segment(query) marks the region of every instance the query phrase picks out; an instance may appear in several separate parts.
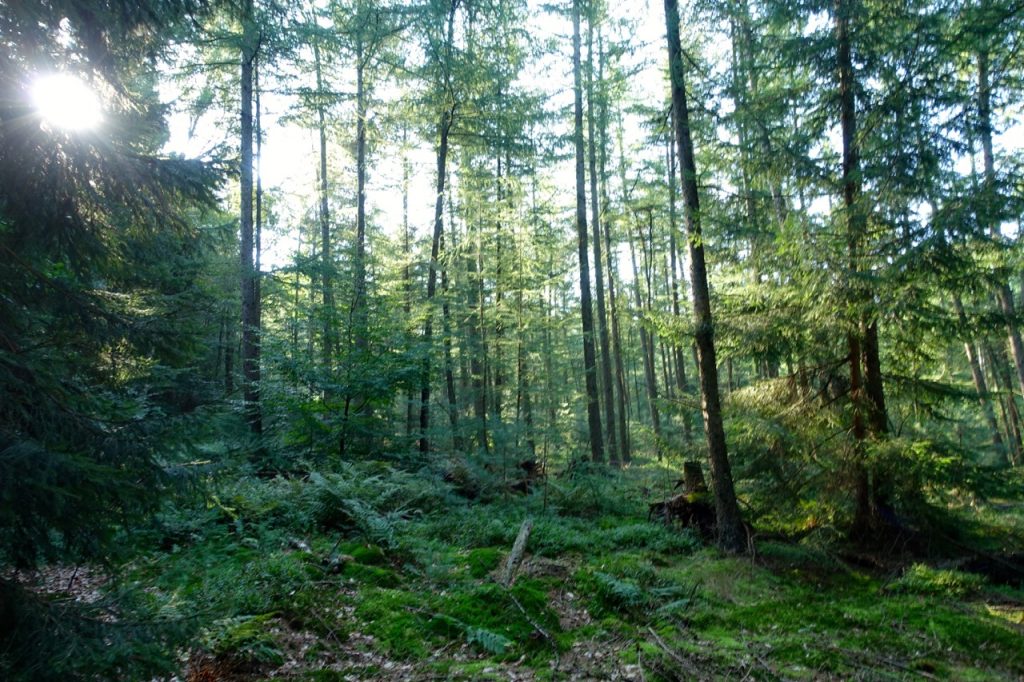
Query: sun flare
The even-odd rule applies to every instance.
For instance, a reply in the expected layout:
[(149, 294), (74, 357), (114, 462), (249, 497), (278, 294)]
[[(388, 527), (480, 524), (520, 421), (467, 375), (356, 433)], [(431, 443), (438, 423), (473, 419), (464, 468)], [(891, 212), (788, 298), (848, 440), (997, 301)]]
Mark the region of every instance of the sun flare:
[(65, 74), (54, 74), (38, 78), (32, 89), (32, 96), (35, 107), (46, 122), (56, 127), (67, 130), (86, 130), (96, 127), (102, 119), (102, 109), (98, 96), (84, 82), (73, 76)]

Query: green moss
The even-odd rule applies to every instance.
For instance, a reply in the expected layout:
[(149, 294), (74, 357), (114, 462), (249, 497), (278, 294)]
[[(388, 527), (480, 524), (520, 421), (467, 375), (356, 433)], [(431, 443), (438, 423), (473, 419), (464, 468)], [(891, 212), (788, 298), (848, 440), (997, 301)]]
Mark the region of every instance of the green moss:
[(961, 597), (979, 590), (985, 584), (985, 580), (982, 576), (953, 570), (938, 570), (923, 564), (914, 564), (906, 570), (902, 576), (892, 586), (894, 590), (915, 594)]
[(489, 633), (509, 641), (509, 646), (502, 651), (509, 657), (525, 652), (536, 654), (549, 650), (550, 645), (539, 636), (533, 623), (537, 623), (554, 637), (559, 631), (558, 616), (549, 609), (545, 585), (538, 581), (521, 579), (508, 591), (493, 583), (475, 585), (464, 591), (451, 592), (436, 604), (438, 616), (431, 625), (435, 632), (448, 638), (464, 637), (479, 644), (491, 653), (497, 653), (486, 639)]
[(467, 553), (467, 564), (470, 575), (474, 578), (479, 579), (483, 578), (494, 569), (498, 567), (505, 553), (503, 550), (495, 548), (482, 548), (473, 550)]
[(205, 648), (217, 655), (229, 655), (236, 659), (256, 663), (280, 664), (284, 660), (271, 631), (271, 625), (275, 614), (262, 614), (254, 616), (235, 616), (216, 621), (206, 631), (202, 640)]
[(376, 545), (368, 544), (361, 544), (351, 548), (349, 553), (355, 561), (361, 564), (372, 566), (383, 566), (388, 564), (388, 558), (382, 549)]
[(365, 632), (375, 637), (380, 650), (399, 659), (420, 659), (428, 655), (431, 649), (426, 637), (429, 612), (425, 615), (424, 595), (392, 589), (372, 587), (360, 590), (354, 616), (360, 621)]
[(397, 574), (392, 570), (375, 566), (370, 566), (353, 562), (349, 562), (344, 566), (343, 575), (348, 578), (351, 578), (363, 584), (389, 588), (393, 588), (401, 585), (401, 580)]

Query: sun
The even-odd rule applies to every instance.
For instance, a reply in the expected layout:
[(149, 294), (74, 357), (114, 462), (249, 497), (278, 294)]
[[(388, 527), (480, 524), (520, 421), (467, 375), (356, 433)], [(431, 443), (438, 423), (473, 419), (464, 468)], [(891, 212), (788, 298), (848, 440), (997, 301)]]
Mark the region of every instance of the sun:
[(40, 77), (32, 86), (32, 97), (35, 107), (46, 122), (56, 127), (67, 130), (86, 130), (97, 127), (102, 119), (102, 109), (98, 96), (82, 80), (67, 74), (55, 74)]

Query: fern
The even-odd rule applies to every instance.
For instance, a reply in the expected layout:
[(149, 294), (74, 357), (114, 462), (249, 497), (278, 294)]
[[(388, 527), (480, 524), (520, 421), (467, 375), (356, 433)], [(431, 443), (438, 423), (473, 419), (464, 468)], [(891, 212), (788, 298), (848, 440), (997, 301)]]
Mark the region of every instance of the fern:
[(465, 625), (464, 630), (467, 642), (471, 644), (478, 644), (485, 650), (490, 653), (496, 655), (503, 655), (508, 649), (512, 645), (512, 641), (503, 635), (484, 629)]
[(634, 582), (620, 579), (603, 572), (595, 572), (593, 575), (597, 582), (600, 591), (607, 600), (619, 606), (629, 608), (636, 608), (644, 605), (647, 601), (647, 597), (642, 588)]
[(468, 644), (476, 644), (489, 653), (496, 655), (504, 655), (514, 642), (501, 634), (482, 628), (470, 625), (454, 617), (438, 613), (433, 616), (434, 619), (443, 623), (451, 628), (462, 632)]

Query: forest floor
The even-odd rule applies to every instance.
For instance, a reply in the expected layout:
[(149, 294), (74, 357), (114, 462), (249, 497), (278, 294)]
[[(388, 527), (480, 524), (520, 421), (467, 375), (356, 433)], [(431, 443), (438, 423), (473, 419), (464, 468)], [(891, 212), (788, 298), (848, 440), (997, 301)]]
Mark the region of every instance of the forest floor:
[[(127, 565), (114, 583), (144, 591), (169, 609), (193, 614), (200, 622), (190, 647), (181, 651), (178, 680), (465, 680), (896, 679), (1016, 680), (1024, 678), (1024, 591), (1019, 574), (992, 578), (963, 570), (965, 556), (910, 557), (889, 546), (873, 553), (844, 547), (826, 523), (796, 541), (755, 539), (756, 553), (732, 558), (704, 545), (689, 531), (646, 519), (646, 504), (670, 494), (672, 473), (655, 467), (636, 467), (615, 476), (552, 477), (530, 496), (513, 496), (496, 487), (473, 493), (491, 501), (468, 501), (435, 477), (397, 472), (381, 463), (363, 463), (332, 473), (291, 480), (250, 478), (214, 483), (198, 508), (168, 510), (149, 542), (154, 549)], [(1005, 501), (969, 510), (973, 525), (996, 564), (1024, 535), (1024, 504)], [(509, 588), (499, 578), (523, 520), (534, 521), (524, 557)]]

